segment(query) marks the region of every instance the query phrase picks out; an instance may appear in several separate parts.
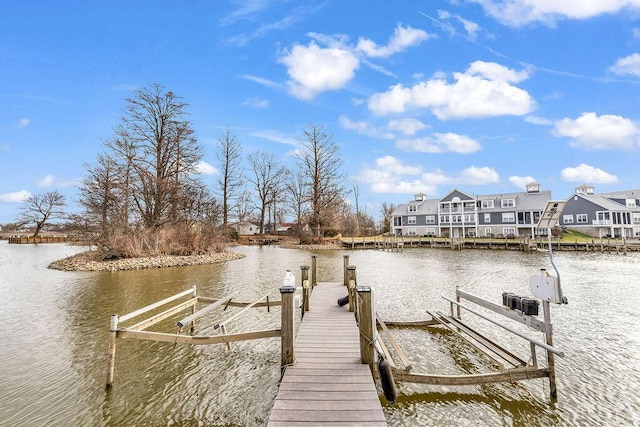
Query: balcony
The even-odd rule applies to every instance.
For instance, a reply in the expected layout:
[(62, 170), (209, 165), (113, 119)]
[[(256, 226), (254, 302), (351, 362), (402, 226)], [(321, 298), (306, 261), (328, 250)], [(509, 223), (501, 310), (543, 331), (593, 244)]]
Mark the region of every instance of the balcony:
[(613, 225), (613, 221), (611, 220), (593, 220), (592, 223), (593, 226), (609, 226)]

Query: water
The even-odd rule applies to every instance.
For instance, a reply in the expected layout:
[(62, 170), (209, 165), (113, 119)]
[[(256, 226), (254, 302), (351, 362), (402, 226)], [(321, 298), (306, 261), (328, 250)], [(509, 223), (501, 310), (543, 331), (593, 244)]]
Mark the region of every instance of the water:
[[(230, 351), (224, 346), (191, 346), (118, 339), (113, 389), (105, 391), (109, 318), (114, 311), (121, 315), (196, 285), (200, 295), (219, 297), (238, 289), (242, 301), (252, 301), (273, 290), (275, 299), (286, 269), (291, 269), (299, 279), (299, 265), (310, 265), (310, 252), (269, 247), (236, 247), (246, 258), (215, 265), (104, 273), (71, 273), (46, 269), (50, 262), (83, 249), (63, 245), (0, 245), (0, 426), (155, 426), (160, 425), (203, 426), (220, 425), (265, 426), (280, 376), (278, 338), (234, 343)], [(396, 404), (382, 403), (390, 426), (440, 425), (623, 426), (640, 424), (640, 324), (636, 312), (640, 304), (640, 254), (616, 255), (593, 253), (555, 252), (555, 257), (569, 305), (553, 308), (554, 341), (568, 356), (556, 359), (559, 400), (549, 403), (547, 379), (484, 386), (444, 387), (405, 383), (398, 384), (400, 395)], [(319, 251), (318, 276), (319, 281), (342, 281), (343, 253), (358, 267), (358, 284), (374, 287), (379, 315), (386, 320), (426, 320), (426, 309), (448, 310), (448, 304), (440, 295), (452, 296), (455, 286), (499, 303), (503, 291), (528, 294), (528, 279), (542, 267), (551, 268), (545, 253), (430, 249), (406, 249), (401, 253), (370, 250), (350, 252)], [(416, 372), (454, 374), (490, 369), (487, 362), (449, 333), (419, 329), (393, 329), (393, 334), (408, 355)], [(229, 332), (275, 328), (279, 323), (279, 311), (252, 310), (229, 325)], [(462, 314), (466, 319), (522, 356), (528, 357), (528, 346), (519, 339), (505, 339), (498, 329)], [(211, 326), (221, 314), (213, 313), (199, 323), (199, 333), (213, 333)], [(152, 331), (175, 332), (176, 317), (153, 327)], [(522, 329), (530, 335), (542, 340), (541, 334)]]

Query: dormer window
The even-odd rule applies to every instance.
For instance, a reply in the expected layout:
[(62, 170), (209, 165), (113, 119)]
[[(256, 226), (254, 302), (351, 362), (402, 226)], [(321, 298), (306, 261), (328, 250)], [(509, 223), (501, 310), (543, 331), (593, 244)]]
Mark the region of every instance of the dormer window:
[(502, 199), (501, 202), (501, 207), (504, 208), (508, 208), (515, 207), (515, 200), (514, 198), (510, 198), (508, 199)]
[(410, 204), (408, 208), (408, 211), (411, 212), (417, 212), (417, 210), (418, 206), (414, 204)]
[(484, 209), (493, 209), (494, 207), (494, 200), (482, 200), (481, 203), (481, 208)]

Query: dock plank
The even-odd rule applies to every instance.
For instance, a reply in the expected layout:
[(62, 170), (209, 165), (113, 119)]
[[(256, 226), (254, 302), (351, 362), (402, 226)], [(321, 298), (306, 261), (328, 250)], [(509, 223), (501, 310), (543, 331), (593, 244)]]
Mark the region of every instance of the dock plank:
[(387, 425), (370, 367), (360, 361), (359, 331), (353, 313), (348, 311), (348, 306), (338, 306), (337, 299), (345, 296), (347, 292), (342, 283), (321, 282), (314, 288), (310, 301), (310, 310), (306, 312), (297, 332), (294, 347), (296, 362), (285, 370), (269, 419), (268, 426), (272, 427), (285, 426), (361, 426), (374, 427)]

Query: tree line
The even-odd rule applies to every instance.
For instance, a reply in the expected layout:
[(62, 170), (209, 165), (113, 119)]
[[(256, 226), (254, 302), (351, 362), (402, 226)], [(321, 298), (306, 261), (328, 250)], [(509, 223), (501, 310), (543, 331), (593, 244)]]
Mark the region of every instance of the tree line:
[[(355, 179), (348, 183), (344, 174), (338, 146), (320, 125), (308, 124), (297, 139), (298, 147), (294, 155), (294, 168), (288, 168), (272, 153), (261, 151), (252, 152), (244, 158), (241, 143), (230, 129), (223, 130), (218, 137), (215, 156), (217, 172), (213, 188), (203, 181), (198, 169), (203, 157), (203, 148), (198, 142), (186, 111), (188, 106), (181, 98), (157, 83), (136, 91), (126, 101), (123, 115), (111, 136), (103, 143), (95, 161), (86, 165), (86, 173), (79, 187), (79, 202), (83, 212), (67, 216), (68, 222), (91, 239), (91, 243), (110, 256), (129, 257), (150, 254), (194, 254), (218, 249), (235, 234), (232, 223), (249, 221), (259, 224), (259, 233), (264, 234), (267, 223), (273, 233), (275, 224), (284, 222), (286, 218), (293, 218), (293, 231), (302, 243), (322, 240), (323, 236), (336, 234), (359, 235), (387, 231), (394, 206), (383, 204), (381, 212), (383, 220), (378, 226), (370, 215), (360, 210), (358, 183)], [(35, 223), (35, 236), (47, 222), (63, 213), (65, 198), (56, 191), (28, 197), (21, 208), (18, 223)], [(348, 196), (355, 198), (355, 205), (349, 201)]]

